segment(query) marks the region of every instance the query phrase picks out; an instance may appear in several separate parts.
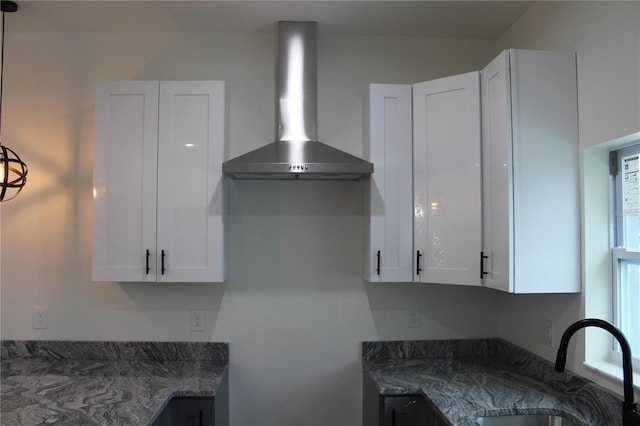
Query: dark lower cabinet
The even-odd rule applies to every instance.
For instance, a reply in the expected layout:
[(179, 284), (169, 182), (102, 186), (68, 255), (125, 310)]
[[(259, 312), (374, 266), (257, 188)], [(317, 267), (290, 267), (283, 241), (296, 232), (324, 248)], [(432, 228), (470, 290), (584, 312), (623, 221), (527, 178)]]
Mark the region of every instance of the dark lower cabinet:
[(152, 426), (171, 426), (172, 422), (171, 421), (171, 401), (169, 401), (169, 402), (166, 406), (161, 412), (156, 419), (152, 424)]
[(165, 407), (152, 424), (152, 426), (229, 426), (229, 408), (227, 371), (225, 371), (223, 375), (219, 386), (214, 397), (174, 397), (169, 400)]
[(215, 415), (214, 398), (208, 397), (176, 397), (172, 398), (153, 424), (153, 426), (215, 426)]
[(410, 395), (408, 396), (389, 396), (383, 397), (383, 412), (381, 426), (423, 426), (430, 425), (428, 409), (423, 397), (416, 395)]
[(215, 426), (215, 421), (214, 398), (194, 398), (186, 397), (184, 398), (173, 398), (171, 401), (171, 426)]
[(432, 402), (422, 395), (412, 395), (408, 394), (402, 395), (381, 395), (370, 376), (365, 373), (363, 381), (363, 426), (442, 426), (448, 424), (437, 414)]

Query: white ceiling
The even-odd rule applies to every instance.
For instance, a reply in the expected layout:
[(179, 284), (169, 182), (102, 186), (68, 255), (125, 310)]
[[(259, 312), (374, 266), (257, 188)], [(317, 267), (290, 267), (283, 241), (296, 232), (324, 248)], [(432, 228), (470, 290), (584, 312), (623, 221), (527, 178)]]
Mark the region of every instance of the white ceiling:
[(300, 20), (317, 21), (319, 33), (342, 34), (421, 36), (455, 38), (496, 39), (531, 5), (531, 1), (303, 1), (241, 1), (237, 0), (217, 1), (45, 1), (17, 1), (19, 11), (6, 16), (6, 31), (64, 31), (81, 32), (85, 31), (148, 32), (182, 31), (195, 32), (275, 32), (275, 22), (282, 20)]

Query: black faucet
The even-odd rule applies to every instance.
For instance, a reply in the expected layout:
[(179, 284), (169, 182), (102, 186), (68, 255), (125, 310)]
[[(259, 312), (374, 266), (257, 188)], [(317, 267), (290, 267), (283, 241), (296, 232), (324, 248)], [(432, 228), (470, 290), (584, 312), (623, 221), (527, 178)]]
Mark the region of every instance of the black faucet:
[(632, 371), (631, 350), (629, 343), (621, 331), (611, 324), (602, 319), (590, 319), (582, 319), (569, 326), (563, 334), (557, 354), (555, 366), (555, 370), (559, 372), (563, 372), (565, 368), (568, 343), (573, 334), (580, 329), (591, 326), (598, 327), (607, 330), (616, 338), (620, 345), (622, 353), (623, 363), (623, 376), (624, 400), (622, 404), (623, 420), (623, 426), (640, 426), (640, 418), (634, 398)]

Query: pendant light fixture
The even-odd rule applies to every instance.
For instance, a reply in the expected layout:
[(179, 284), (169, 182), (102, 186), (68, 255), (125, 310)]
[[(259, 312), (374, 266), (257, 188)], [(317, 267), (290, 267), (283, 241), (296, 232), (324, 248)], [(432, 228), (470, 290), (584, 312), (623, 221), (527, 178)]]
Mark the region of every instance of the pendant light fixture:
[(26, 178), (28, 169), (26, 165), (14, 151), (2, 145), (1, 129), (2, 117), (2, 82), (4, 66), (4, 42), (5, 14), (18, 11), (17, 4), (12, 1), (1, 0), (2, 24), (2, 39), (0, 42), (1, 47), (0, 58), (0, 201), (7, 201), (16, 197), (20, 192), (26, 183)]

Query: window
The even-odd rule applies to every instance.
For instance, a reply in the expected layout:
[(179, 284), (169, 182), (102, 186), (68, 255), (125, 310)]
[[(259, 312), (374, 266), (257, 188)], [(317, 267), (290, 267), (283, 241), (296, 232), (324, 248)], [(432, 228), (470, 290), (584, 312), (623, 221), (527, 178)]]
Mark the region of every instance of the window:
[[(623, 332), (630, 344), (635, 358), (640, 357), (640, 144), (635, 144), (626, 148), (610, 152), (610, 164), (612, 180), (611, 200), (612, 204), (612, 257), (613, 313), (613, 320), (616, 326)], [(619, 349), (616, 341), (613, 347), (614, 351), (613, 358), (620, 358), (615, 354)]]

